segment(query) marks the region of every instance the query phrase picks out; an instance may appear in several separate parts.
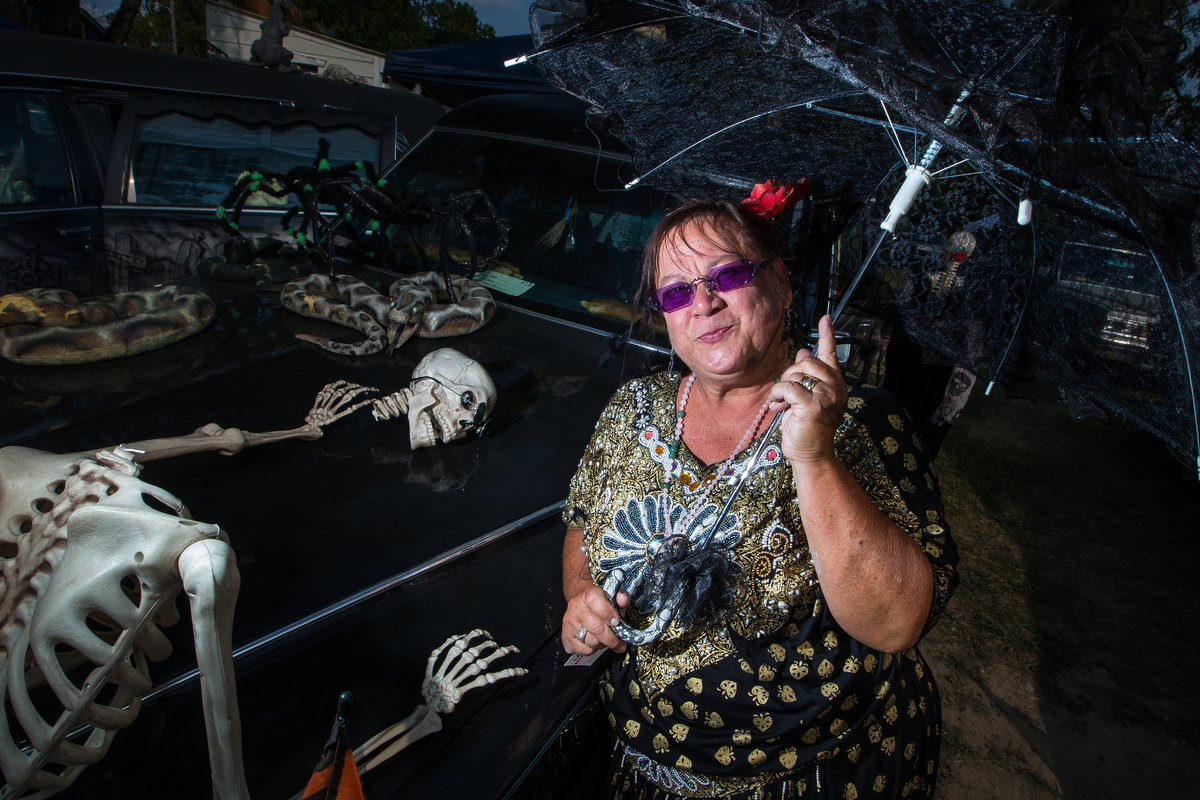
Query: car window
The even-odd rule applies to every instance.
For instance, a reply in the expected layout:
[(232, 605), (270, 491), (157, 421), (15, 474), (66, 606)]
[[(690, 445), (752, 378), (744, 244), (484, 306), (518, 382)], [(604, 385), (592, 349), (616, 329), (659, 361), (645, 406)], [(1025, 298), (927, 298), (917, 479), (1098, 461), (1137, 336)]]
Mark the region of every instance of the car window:
[(0, 92), (0, 206), (15, 206), (29, 204), (55, 204), (73, 202), (73, 196), (60, 133), (45, 96), (20, 92)]
[[(135, 137), (125, 201), (139, 204), (216, 206), (227, 196), (239, 177), (250, 171), (287, 172), (295, 167), (312, 164), (316, 158), (319, 139), (330, 141), (330, 161), (337, 164), (360, 161), (376, 164), (378, 156), (378, 141), (368, 134), (351, 126), (323, 130), (311, 124), (298, 124), (285, 127), (257, 124), (219, 117), (200, 119), (180, 113), (171, 112), (139, 120)], [(257, 191), (247, 204), (251, 206), (286, 206), (296, 202), (295, 197), (275, 198)]]
[[(487, 287), (506, 295), (609, 319), (628, 321), (639, 278), (641, 250), (664, 206), (664, 197), (640, 186), (631, 191), (600, 191), (595, 186), (617, 186), (621, 162), (592, 154), (545, 145), (451, 132), (435, 132), (404, 158), (388, 178), (391, 183), (439, 200), (480, 188), (510, 223), (509, 243), (495, 269), (479, 278)], [(389, 250), (403, 272), (420, 268), (417, 251), (407, 230), (389, 229)], [(438, 230), (429, 225), (416, 233), (436, 264)], [(451, 256), (466, 261), (465, 239), (454, 243)], [(483, 252), (494, 243), (479, 242), (478, 248)]]

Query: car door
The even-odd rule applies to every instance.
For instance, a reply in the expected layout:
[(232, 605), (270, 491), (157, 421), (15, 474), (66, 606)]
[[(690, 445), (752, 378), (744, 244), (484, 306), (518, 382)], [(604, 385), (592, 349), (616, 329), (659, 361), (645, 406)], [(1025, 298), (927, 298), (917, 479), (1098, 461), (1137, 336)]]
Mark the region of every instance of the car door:
[(83, 140), (60, 93), (0, 86), (0, 293), (18, 292), (34, 288), (64, 288), (84, 295), (102, 292), (106, 284), (104, 280), (99, 184), (91, 161), (83, 159)]

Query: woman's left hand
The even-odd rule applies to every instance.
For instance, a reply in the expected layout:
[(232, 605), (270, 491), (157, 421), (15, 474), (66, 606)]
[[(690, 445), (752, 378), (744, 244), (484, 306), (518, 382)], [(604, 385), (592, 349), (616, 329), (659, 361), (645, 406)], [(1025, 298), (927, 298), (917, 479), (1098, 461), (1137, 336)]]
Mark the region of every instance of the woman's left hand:
[(783, 454), (792, 463), (825, 461), (836, 458), (834, 451), (834, 434), (841, 423), (846, 409), (848, 396), (841, 367), (836, 356), (836, 339), (831, 318), (827, 314), (819, 321), (819, 340), (816, 354), (804, 347), (797, 354), (796, 361), (785, 370), (779, 383), (775, 384), (770, 393), (770, 413), (786, 410), (781, 424)]

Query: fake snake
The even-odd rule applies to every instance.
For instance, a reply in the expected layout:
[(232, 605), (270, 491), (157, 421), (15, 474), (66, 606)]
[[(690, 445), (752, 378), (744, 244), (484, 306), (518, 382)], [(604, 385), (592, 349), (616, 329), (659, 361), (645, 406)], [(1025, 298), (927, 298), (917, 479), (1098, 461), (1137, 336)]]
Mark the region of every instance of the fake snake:
[(424, 272), (400, 278), (389, 287), (390, 298), (380, 294), (361, 280), (347, 275), (330, 276), (315, 274), (288, 283), (280, 295), (283, 305), (296, 313), (357, 329), (367, 337), (363, 342), (345, 344), (306, 334), (297, 334), (297, 338), (311, 342), (331, 352), (344, 355), (366, 355), (378, 352), (386, 346), (390, 352), (416, 334), (420, 338), (440, 338), (471, 333), (489, 322), (495, 312), (496, 304), (489, 291), (474, 281), (458, 276), (452, 276), (452, 285), (460, 302), (449, 304), (441, 274), (434, 272)]
[(186, 287), (170, 285), (108, 296), (82, 302), (71, 292), (58, 289), (35, 289), (0, 297), (0, 355), (14, 362), (26, 365), (53, 365), (80, 364), (128, 356), (165, 346), (197, 333), (209, 324), (215, 312), (215, 303), (205, 293)]

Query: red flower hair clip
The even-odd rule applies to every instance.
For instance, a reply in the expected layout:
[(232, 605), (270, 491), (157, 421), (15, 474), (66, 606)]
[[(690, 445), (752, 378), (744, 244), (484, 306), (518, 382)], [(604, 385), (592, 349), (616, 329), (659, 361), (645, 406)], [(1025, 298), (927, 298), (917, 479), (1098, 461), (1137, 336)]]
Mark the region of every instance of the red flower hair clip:
[(772, 218), (807, 197), (812, 189), (805, 178), (781, 185), (773, 179), (755, 185), (749, 197), (740, 202), (753, 214), (765, 218)]

